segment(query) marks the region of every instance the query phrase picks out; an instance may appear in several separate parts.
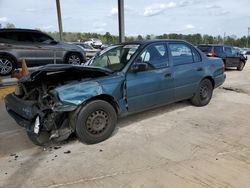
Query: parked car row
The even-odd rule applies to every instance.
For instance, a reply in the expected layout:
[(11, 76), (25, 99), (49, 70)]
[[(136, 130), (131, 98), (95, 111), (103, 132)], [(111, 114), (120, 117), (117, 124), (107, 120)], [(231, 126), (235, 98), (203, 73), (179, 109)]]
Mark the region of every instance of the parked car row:
[(207, 105), (210, 101), (212, 97), (214, 89), (221, 85), (225, 81), (224, 66), (223, 60), (218, 58), (210, 58), (196, 48), (191, 44), (180, 40), (152, 40), (138, 42), (124, 43), (111, 46), (100, 52), (83, 66), (63, 65), (47, 65), (37, 70), (20, 81), (15, 92), (6, 96), (5, 101), (7, 111), (19, 125), (25, 128), (28, 136), (33, 143), (39, 145), (44, 145), (52, 141), (59, 141), (67, 139), (71, 133), (75, 133), (80, 141), (90, 144), (98, 143), (110, 137), (116, 126), (117, 118), (183, 100), (190, 100), (192, 104), (199, 107)]
[(225, 65), (225, 68), (234, 67), (238, 68), (237, 69), (237, 70), (242, 71), (245, 65), (247, 58), (242, 54), (241, 54), (239, 50), (231, 46), (226, 45), (214, 44), (205, 44), (203, 45), (199, 45), (198, 48), (208, 56), (211, 57), (215, 57), (222, 58), (223, 61)]

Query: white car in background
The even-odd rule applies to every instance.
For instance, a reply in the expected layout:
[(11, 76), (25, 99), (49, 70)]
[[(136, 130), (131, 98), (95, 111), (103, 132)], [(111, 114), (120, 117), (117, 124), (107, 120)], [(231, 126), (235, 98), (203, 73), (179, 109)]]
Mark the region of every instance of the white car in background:
[(95, 48), (101, 49), (99, 48), (101, 48), (103, 44), (101, 40), (99, 39), (93, 38), (89, 38), (91, 39), (86, 40), (84, 43), (89, 45)]
[(74, 44), (81, 48), (85, 53), (85, 55), (87, 59), (87, 60), (91, 58), (96, 55), (96, 53), (100, 51), (100, 49), (96, 49), (89, 45), (85, 43), (81, 43), (79, 42), (77, 43), (72, 43)]
[(249, 48), (245, 48), (241, 50), (240, 53), (245, 57), (246, 57), (250, 56), (250, 49)]

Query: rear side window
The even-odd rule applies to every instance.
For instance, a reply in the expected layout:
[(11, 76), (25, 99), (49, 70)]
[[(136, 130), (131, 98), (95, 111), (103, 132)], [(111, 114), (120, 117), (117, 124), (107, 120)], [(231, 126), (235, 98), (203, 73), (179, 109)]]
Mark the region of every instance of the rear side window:
[(30, 34), (31, 33), (25, 32), (17, 32), (18, 40), (20, 42), (33, 42), (32, 38)]
[(215, 46), (214, 49), (214, 53), (218, 55), (222, 55), (223, 53), (223, 47), (221, 46)]
[(34, 42), (43, 43), (49, 43), (54, 40), (50, 37), (41, 33), (31, 33), (32, 37), (32, 39)]
[(13, 32), (1, 32), (0, 34), (0, 38), (3, 39), (13, 41), (18, 41), (18, 38), (17, 33)]
[(225, 51), (227, 55), (232, 55), (232, 51), (231, 47), (225, 47)]
[(192, 63), (194, 62), (193, 57), (193, 53), (191, 48), (185, 44), (177, 43), (176, 44), (172, 43), (173, 44), (169, 44), (169, 48), (173, 59), (173, 64), (175, 65), (179, 65)]
[(201, 51), (205, 53), (209, 53), (212, 52), (212, 46), (201, 45), (197, 47), (201, 50)]

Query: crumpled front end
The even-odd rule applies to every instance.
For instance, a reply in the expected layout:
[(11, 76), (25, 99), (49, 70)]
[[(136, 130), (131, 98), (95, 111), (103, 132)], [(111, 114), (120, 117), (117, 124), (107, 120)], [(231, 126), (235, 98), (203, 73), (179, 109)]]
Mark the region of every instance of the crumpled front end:
[(26, 129), (30, 132), (37, 134), (41, 132), (45, 132), (49, 133), (50, 139), (65, 140), (74, 130), (73, 126), (71, 126), (77, 113), (78, 106), (90, 97), (97, 95), (102, 92), (101, 86), (96, 82), (92, 81), (88, 81), (90, 77), (98, 77), (108, 75), (103, 71), (91, 70), (80, 67), (78, 68), (66, 66), (66, 69), (62, 67), (57, 69), (53, 67), (49, 67), (49, 71), (43, 68), (42, 71), (31, 74), (31, 76), (24, 79), (19, 82), (15, 93), (7, 95), (5, 99), (6, 109), (11, 116), (18, 124)]

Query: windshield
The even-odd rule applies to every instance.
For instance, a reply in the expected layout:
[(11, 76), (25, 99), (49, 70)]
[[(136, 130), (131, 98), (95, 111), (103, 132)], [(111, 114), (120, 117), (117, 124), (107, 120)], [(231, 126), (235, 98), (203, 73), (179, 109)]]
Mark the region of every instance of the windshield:
[(114, 72), (116, 72), (122, 70), (126, 65), (133, 55), (137, 50), (139, 46), (138, 44), (130, 44), (128, 45), (121, 45), (113, 46), (102, 51), (93, 58), (89, 65), (90, 66), (100, 67), (109, 69)]

